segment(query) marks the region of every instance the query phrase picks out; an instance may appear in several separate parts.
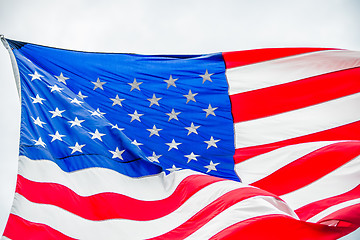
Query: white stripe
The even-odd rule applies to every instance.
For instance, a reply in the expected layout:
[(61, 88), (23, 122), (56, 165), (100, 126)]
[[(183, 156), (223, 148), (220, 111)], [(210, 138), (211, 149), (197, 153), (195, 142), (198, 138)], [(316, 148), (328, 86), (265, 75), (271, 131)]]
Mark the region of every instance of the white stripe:
[[(45, 224), (71, 237), (79, 239), (118, 239), (120, 235), (124, 239), (145, 239), (163, 234), (179, 226), (209, 204), (226, 193), (235, 189), (249, 186), (233, 181), (221, 181), (213, 184), (204, 188), (194, 195), (186, 202), (173, 212), (161, 218), (149, 221), (136, 221), (121, 219), (114, 219), (103, 221), (93, 221), (82, 218), (58, 207), (52, 205), (32, 203), (22, 196), (16, 193), (13, 207), (11, 213), (32, 222), (41, 223)], [(282, 206), (281, 211), (286, 211), (286, 214), (296, 216), (290, 208)]]
[(334, 205), (330, 207), (319, 213), (306, 221), (311, 222), (317, 223), (315, 222), (317, 222), (323, 218), (339, 210), (350, 206), (355, 205), (360, 203), (360, 199), (354, 199)]
[(48, 160), (32, 160), (24, 156), (20, 156), (19, 161), (19, 174), (32, 181), (39, 182), (49, 182), (61, 184), (71, 189), (80, 196), (88, 196), (103, 192), (110, 192), (119, 193), (140, 200), (157, 200), (166, 198), (172, 194), (183, 179), (194, 174), (202, 174), (189, 170), (176, 171), (170, 174), (166, 175), (163, 173), (157, 175), (140, 178), (132, 178), (121, 174), (115, 171), (105, 168), (89, 168), (69, 173), (62, 171), (60, 167), (53, 162)]
[(286, 146), (272, 151), (264, 154), (262, 154), (235, 165), (235, 169), (236, 173), (240, 176), (243, 183), (250, 184), (259, 180), (273, 173), (279, 169), (292, 162), (308, 154), (325, 146), (336, 143), (342, 141), (322, 141), (320, 142), (312, 142), (293, 145)]
[(235, 68), (228, 69), (226, 73), (229, 84), (229, 93), (230, 95), (281, 84), (290, 82), (322, 74), (355, 67), (360, 66), (360, 53), (355, 51), (340, 50), (332, 50), (328, 51), (324, 51), (304, 54), (272, 60)]
[(234, 124), (235, 126), (235, 142), (236, 148), (253, 146), (275, 142), (310, 134), (336, 127), (357, 121), (360, 119), (360, 111), (358, 110), (360, 105), (360, 93), (358, 93), (330, 101), (304, 108), (272, 116)]
[(295, 191), (285, 194), (280, 197), (290, 205), (293, 209), (297, 209), (310, 203), (320, 200), (328, 198), (345, 193), (359, 185), (360, 179), (360, 155), (335, 170), (314, 182)]
[[(194, 233), (187, 238), (188, 240), (193, 239), (195, 240), (200, 239), (208, 239), (215, 235), (219, 232), (239, 222), (245, 221), (245, 220), (256, 217), (269, 215), (273, 214), (277, 214), (291, 216), (284, 211), (278, 209), (286, 209), (287, 206), (281, 201), (275, 199), (270, 197), (256, 197), (248, 199), (236, 204), (229, 208), (225, 210), (215, 217)], [(258, 230), (261, 231), (261, 229)]]

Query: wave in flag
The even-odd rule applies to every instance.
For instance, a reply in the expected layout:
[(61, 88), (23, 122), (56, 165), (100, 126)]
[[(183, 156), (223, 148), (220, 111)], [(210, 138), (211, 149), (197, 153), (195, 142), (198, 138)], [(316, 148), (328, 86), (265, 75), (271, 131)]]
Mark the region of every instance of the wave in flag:
[(3, 239), (268, 239), (337, 239), (354, 231), (360, 224), (359, 184), (360, 176), (360, 80), (360, 53), (348, 50), (313, 48), (264, 49), (200, 55), (149, 55), (81, 52), (48, 47), (6, 39), (1, 39), (10, 52), (21, 100), (21, 120), (19, 165), (15, 197)]

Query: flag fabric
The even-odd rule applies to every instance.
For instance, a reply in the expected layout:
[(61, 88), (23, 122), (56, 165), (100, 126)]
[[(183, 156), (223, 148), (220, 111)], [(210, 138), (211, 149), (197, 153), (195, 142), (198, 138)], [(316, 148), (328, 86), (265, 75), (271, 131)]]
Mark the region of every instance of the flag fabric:
[(3, 39), (12, 59), (21, 99), (21, 122), (18, 175), (14, 201), (2, 239), (261, 239), (337, 239), (357, 229), (360, 224), (360, 92), (360, 53), (348, 50), (315, 48), (297, 48), (265, 49), (198, 55), (151, 55), (81, 52), (48, 47), (11, 40)]

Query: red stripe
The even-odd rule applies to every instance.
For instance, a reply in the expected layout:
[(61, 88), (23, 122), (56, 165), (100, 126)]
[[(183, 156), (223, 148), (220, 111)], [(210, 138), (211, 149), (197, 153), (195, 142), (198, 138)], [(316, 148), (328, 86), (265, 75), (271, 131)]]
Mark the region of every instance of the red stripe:
[(332, 213), (323, 218), (318, 221), (320, 223), (324, 223), (330, 220), (330, 221), (334, 219), (339, 220), (341, 224), (341, 222), (345, 222), (349, 224), (356, 225), (354, 226), (360, 227), (360, 204), (357, 204), (350, 206), (340, 209), (339, 210)]
[(242, 66), (256, 63), (285, 57), (301, 54), (319, 51), (330, 50), (337, 50), (330, 48), (267, 48), (263, 49), (247, 50), (242, 51), (226, 52), (222, 53), (225, 63), (227, 69)]
[(254, 188), (247, 187), (245, 188), (237, 189), (227, 193), (222, 196), (207, 206), (180, 226), (164, 234), (150, 239), (183, 239), (187, 237), (199, 229), (216, 216), (228, 208), (241, 201), (252, 197), (261, 196), (271, 196), (276, 198), (278, 197), (263, 190)]
[(324, 225), (311, 223), (300, 221), (284, 215), (269, 215), (254, 218), (238, 223), (220, 232), (212, 237), (211, 240), (248, 239), (261, 240), (259, 239), (274, 240), (303, 240), (307, 239), (328, 240), (332, 240), (337, 239), (350, 233), (357, 228), (353, 226), (349, 227), (331, 227)]
[(74, 239), (65, 235), (58, 231), (44, 224), (36, 223), (28, 221), (16, 215), (10, 214), (5, 230), (3, 235), (10, 239), (17, 240), (22, 240), (26, 239), (29, 240), (44, 240), (55, 239), (59, 240), (63, 239), (67, 240)]
[(144, 201), (131, 198), (127, 196), (115, 193), (101, 193), (94, 195), (84, 197), (77, 194), (70, 189), (62, 185), (54, 183), (49, 183), (35, 182), (18, 175), (18, 179), (16, 191), (31, 202), (49, 204), (54, 205), (66, 210), (86, 219), (93, 220), (102, 220), (119, 218), (143, 221), (156, 219), (167, 215), (175, 210), (179, 207), (192, 196), (200, 190), (211, 184), (222, 180), (222, 179), (210, 176), (202, 175), (193, 175), (184, 179), (175, 190), (174, 193), (167, 198), (156, 201)]
[(240, 148), (235, 150), (234, 158), (235, 164), (242, 162), (248, 159), (267, 152), (290, 145), (318, 141), (324, 141), (347, 140), (360, 140), (360, 121), (355, 122), (338, 127), (307, 135), (299, 137), (277, 142), (268, 144), (253, 146), (244, 148)]
[(252, 120), (290, 111), (310, 106), (352, 94), (360, 92), (360, 68), (353, 68), (345, 70), (322, 75), (288, 83), (233, 95), (230, 96), (232, 107), (232, 112), (235, 123), (245, 121)]
[[(281, 195), (288, 193), (305, 186), (311, 183), (336, 169), (354, 158), (360, 154), (360, 141), (353, 142), (344, 142), (332, 144), (319, 149), (279, 169), (275, 172), (264, 178), (250, 185), (255, 186), (280, 196)], [(291, 175), (291, 178), (287, 177)]]
[(347, 201), (359, 198), (360, 196), (360, 185), (358, 185), (358, 186), (351, 190), (347, 192), (340, 195), (335, 196), (321, 200), (314, 202), (311, 203), (300, 208), (295, 211), (297, 215), (298, 215), (300, 219), (305, 221), (328, 208), (334, 205)]

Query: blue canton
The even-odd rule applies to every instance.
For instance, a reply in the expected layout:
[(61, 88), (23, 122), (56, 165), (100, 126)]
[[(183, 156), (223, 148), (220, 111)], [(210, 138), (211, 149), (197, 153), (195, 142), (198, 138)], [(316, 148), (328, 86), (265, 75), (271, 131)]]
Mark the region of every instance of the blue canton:
[(8, 40), (17, 60), (21, 81), (22, 120), (21, 125), (20, 154), (33, 159), (47, 159), (53, 161), (63, 170), (69, 172), (91, 167), (105, 167), (133, 177), (155, 174), (162, 171), (167, 173), (183, 169), (191, 169), (211, 175), (240, 181), (234, 171), (234, 130), (224, 64), (221, 54), (181, 56), (171, 56), (104, 53), (89, 53), (52, 48)]

